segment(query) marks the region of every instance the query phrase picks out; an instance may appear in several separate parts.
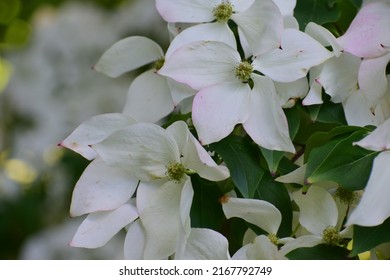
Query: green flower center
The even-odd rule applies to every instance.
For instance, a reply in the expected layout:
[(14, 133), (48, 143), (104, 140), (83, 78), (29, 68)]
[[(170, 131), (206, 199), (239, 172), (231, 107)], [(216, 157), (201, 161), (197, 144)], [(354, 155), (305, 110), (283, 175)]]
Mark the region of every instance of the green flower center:
[(167, 168), (167, 172), (166, 172), (169, 179), (169, 180), (173, 181), (179, 184), (187, 172), (187, 170), (183, 164), (179, 163), (170, 163), (165, 167)]
[(221, 23), (226, 23), (230, 18), (233, 13), (233, 7), (230, 1), (225, 1), (220, 4), (214, 7), (213, 12), (213, 14), (216, 20)]
[(245, 82), (249, 82), (247, 81), (251, 78), (251, 74), (253, 73), (253, 67), (249, 62), (245, 61), (242, 61), (235, 69), (235, 75), (240, 81)]
[(323, 236), (322, 240), (324, 244), (335, 246), (340, 245), (342, 238), (339, 233), (338, 230), (331, 226), (328, 226), (323, 232)]
[(267, 234), (269, 235), (267, 236), (272, 243), (276, 245), (278, 245), (278, 236), (277, 238), (276, 234), (270, 233), (271, 234)]
[(344, 188), (340, 187), (339, 186), (336, 190), (335, 195), (340, 201), (348, 205), (352, 203), (355, 198), (355, 194), (354, 192)]
[(165, 62), (165, 58), (163, 57), (159, 58), (156, 62), (155, 60), (154, 66), (154, 69), (157, 71), (161, 69), (163, 66)]

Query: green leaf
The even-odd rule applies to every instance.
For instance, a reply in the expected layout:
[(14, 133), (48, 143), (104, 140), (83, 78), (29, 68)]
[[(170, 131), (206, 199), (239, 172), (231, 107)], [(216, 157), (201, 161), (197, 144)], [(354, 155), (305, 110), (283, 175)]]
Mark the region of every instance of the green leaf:
[(253, 198), (254, 194), (260, 183), (264, 174), (264, 170), (261, 166), (258, 158), (257, 147), (253, 145), (251, 141), (235, 135), (231, 135), (217, 143), (210, 144), (210, 148), (215, 151), (221, 156), (229, 170), (234, 183), (244, 198)]
[(301, 30), (304, 30), (306, 26), (309, 22), (314, 22), (320, 25), (330, 22), (336, 22), (340, 18), (341, 14), (337, 4), (333, 1), (323, 0), (298, 0), (294, 11), (294, 15), (297, 19), (300, 25)]
[(320, 244), (313, 247), (304, 248), (299, 248), (290, 252), (286, 255), (289, 259), (294, 260), (345, 260), (350, 259), (348, 256), (350, 251), (345, 248), (336, 246), (331, 246), (323, 244)]
[(216, 183), (204, 179), (194, 174), (191, 178), (192, 184), (194, 191), (194, 195), (190, 212), (191, 222), (191, 227), (208, 228), (218, 230), (222, 227), (222, 224), (225, 219), (221, 204), (219, 201), (219, 199), (223, 194)]
[(353, 242), (353, 247), (351, 252), (351, 256), (354, 256), (363, 252), (370, 250), (375, 247), (381, 244), (386, 242), (390, 242), (390, 217), (380, 225), (372, 227), (365, 227), (354, 225)]
[(310, 106), (308, 107), (309, 113), (313, 121), (325, 123), (333, 123), (341, 125), (346, 125), (347, 123), (345, 117), (343, 108), (341, 104), (338, 104), (330, 102), (324, 102), (323, 104)]
[(281, 212), (282, 216), (282, 222), (280, 228), (279, 226), (278, 235), (280, 237), (286, 237), (291, 235), (292, 229), (292, 206), (290, 197), (288, 192), (284, 185), (280, 183), (275, 181), (273, 177), (269, 173), (265, 173), (263, 177), (256, 190), (255, 198), (267, 201), (274, 205)]
[(369, 151), (358, 146), (354, 146), (353, 143), (359, 140), (365, 135), (365, 131), (357, 131), (346, 137), (346, 135), (340, 139), (336, 138), (324, 145), (313, 149), (308, 158), (305, 177), (305, 181), (310, 184), (322, 181), (332, 181), (338, 183), (340, 186), (350, 190), (358, 190), (364, 188), (368, 180), (374, 159), (378, 152)]
[(275, 175), (279, 164), (282, 158), (284, 157), (285, 153), (286, 152), (277, 151), (273, 151), (260, 147), (259, 147), (263, 156), (265, 159), (267, 163), (269, 169), (271, 173)]

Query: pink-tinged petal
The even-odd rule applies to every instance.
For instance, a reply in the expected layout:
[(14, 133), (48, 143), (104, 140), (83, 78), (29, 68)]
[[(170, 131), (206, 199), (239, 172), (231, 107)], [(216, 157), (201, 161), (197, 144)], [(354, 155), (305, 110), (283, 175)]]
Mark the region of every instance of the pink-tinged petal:
[(356, 126), (377, 125), (376, 116), (372, 112), (368, 104), (369, 104), (365, 93), (360, 90), (351, 95), (350, 95), (348, 99), (343, 102), (343, 107), (345, 115), (348, 125)]
[(294, 9), (296, 5), (297, 0), (273, 0), (276, 5), (277, 5), (283, 16), (292, 15), (293, 15)]
[(257, 226), (269, 233), (276, 234), (278, 230), (282, 220), (282, 216), (279, 210), (272, 204), (268, 202), (263, 200), (253, 199), (246, 199), (240, 198), (228, 197), (222, 204), (222, 208), (227, 219), (228, 218), (237, 217), (243, 219), (248, 222)]
[(278, 48), (280, 44), (280, 40), (283, 28), (283, 17), (279, 9), (272, 0), (264, 0), (260, 1), (255, 1), (247, 10), (232, 15), (232, 20), (237, 24), (240, 31), (244, 36), (250, 47), (253, 54), (258, 55), (266, 52), (274, 48)]
[(159, 13), (165, 21), (170, 22), (186, 22), (190, 23), (195, 22), (209, 22), (214, 21), (213, 8), (221, 2), (220, 0), (210, 0), (206, 1), (202, 0), (156, 0), (156, 7)]
[(216, 41), (225, 43), (233, 48), (236, 48), (236, 41), (233, 33), (227, 24), (217, 22), (209, 23), (196, 25), (188, 28), (179, 33), (173, 40), (170, 45), (166, 53), (166, 60), (178, 49), (183, 46), (192, 42), (201, 41)]
[(132, 118), (123, 114), (117, 113), (110, 113), (95, 116), (87, 120), (82, 123), (65, 139), (58, 145), (64, 147), (65, 147), (81, 155), (87, 159), (90, 160), (94, 159), (97, 155), (96, 152), (89, 146), (98, 143), (102, 141), (114, 132), (130, 125), (131, 125), (137, 122)]
[(366, 149), (374, 151), (381, 151), (390, 150), (390, 119), (389, 119), (379, 126), (371, 133), (360, 141), (354, 143), (354, 145), (357, 145)]
[(194, 97), (192, 117), (194, 125), (198, 133), (200, 143), (203, 145), (219, 141), (229, 135), (233, 130), (236, 124), (245, 122), (248, 118), (250, 102), (250, 89), (247, 84), (235, 82), (224, 83), (209, 87), (202, 90)]
[(157, 60), (165, 55), (164, 54), (160, 46), (149, 38), (138, 36), (132, 36), (119, 41), (109, 48), (102, 56), (94, 67), (95, 70), (114, 78), (119, 76), (125, 73)]
[(79, 179), (74, 189), (70, 209), (70, 215), (73, 217), (89, 213), (100, 211), (106, 211), (115, 209), (126, 203), (131, 198), (135, 191), (138, 183), (138, 181), (129, 175), (126, 171), (108, 166), (98, 157), (88, 165)]
[(318, 236), (322, 236), (323, 232), (327, 227), (331, 226), (335, 227), (337, 223), (338, 217), (338, 211), (337, 206), (334, 200), (330, 194), (324, 189), (318, 186), (312, 185), (309, 189), (305, 195), (301, 191), (297, 191), (293, 193), (293, 197), (298, 206), (300, 210), (299, 223), (309, 231), (314, 234)]
[[(143, 204), (142, 211), (140, 209), (140, 219), (145, 229), (146, 237), (146, 243), (144, 255), (144, 259), (163, 259), (173, 255), (179, 246), (178, 241), (182, 241), (182, 236), (186, 234), (185, 229), (182, 223), (181, 206), (182, 193), (184, 186), (187, 182), (190, 184), (189, 177), (184, 183), (177, 183), (169, 181), (164, 184), (163, 185), (153, 189), (139, 188), (137, 194), (141, 197), (137, 198), (137, 206), (139, 201), (139, 203)], [(147, 196), (141, 192), (147, 191)]]
[(257, 57), (253, 63), (254, 68), (258, 70), (275, 81), (284, 82), (291, 82), (306, 76), (310, 68), (322, 63), (333, 56), (333, 54), (323, 47), (323, 46), (308, 35), (298, 30), (292, 29), (285, 29), (282, 35), (281, 49), (274, 49)]
[(355, 93), (359, 89), (358, 80), (358, 76), (359, 68), (361, 64), (361, 60), (360, 58), (347, 53), (345, 53), (338, 57), (331, 58), (322, 65), (322, 69), (320, 75), (316, 78), (316, 82), (320, 83), (323, 87), (326, 93), (331, 96), (331, 100), (336, 103), (340, 103), (346, 100), (350, 95)]
[(301, 236), (287, 243), (280, 249), (280, 254), (285, 255), (294, 250), (299, 248), (312, 247), (322, 243), (322, 238), (321, 236), (313, 235), (304, 235), (306, 236)]
[(362, 91), (367, 93), (366, 97), (368, 100), (370, 108), (373, 110), (385, 94), (388, 88), (388, 82), (386, 76), (386, 68), (390, 60), (390, 52), (380, 57), (369, 59), (364, 59), (361, 64), (358, 76), (359, 82), (360, 87)]
[(338, 42), (343, 46), (344, 50), (360, 57), (368, 58), (372, 58), (380, 56), (388, 52), (388, 48), (390, 47), (390, 34), (388, 28), (390, 25), (390, 3), (386, 3), (378, 1), (378, 2), (371, 3), (363, 6), (351, 23), (346, 33), (342, 36), (338, 38)]
[(245, 130), (258, 145), (267, 149), (283, 151), (295, 153), (295, 149), (290, 138), (287, 119), (281, 107), (281, 101), (276, 94), (275, 88), (273, 82), (269, 78), (257, 75), (253, 75), (254, 86), (251, 95), (250, 110), (250, 116), (243, 124)]
[(74, 247), (95, 248), (103, 246), (124, 227), (133, 221), (138, 217), (138, 212), (135, 206), (129, 204), (125, 204), (120, 207), (112, 211), (104, 212), (98, 212), (89, 214), (79, 227), (73, 239), (69, 244)]
[(147, 181), (166, 177), (166, 164), (179, 162), (180, 158), (179, 150), (175, 141), (164, 129), (157, 125), (149, 123), (138, 123), (130, 127), (125, 128), (114, 133), (102, 142), (93, 146), (93, 147), (106, 163), (110, 166), (122, 169), (126, 171), (132, 176), (140, 180)]
[(166, 82), (169, 88), (171, 97), (173, 99), (173, 103), (176, 108), (179, 104), (181, 107), (181, 102), (195, 95), (197, 91), (185, 84), (176, 82), (176, 81), (171, 79), (171, 78), (166, 77)]
[(370, 227), (382, 224), (390, 215), (390, 202), (389, 204), (390, 190), (389, 184), (390, 178), (390, 174), (389, 170), (390, 162), (390, 151), (386, 151), (381, 153), (375, 158), (371, 174), (368, 182), (358, 206), (354, 209), (347, 221), (346, 225), (358, 225)]
[(231, 259), (228, 250), (228, 240), (221, 234), (213, 230), (205, 228), (192, 228), (189, 236), (187, 242), (184, 252), (180, 254), (175, 254), (175, 259), (182, 260), (226, 260)]
[(138, 219), (131, 223), (131, 224), (128, 229), (127, 232), (124, 243), (124, 255), (125, 259), (134, 260), (142, 260), (144, 257), (145, 241), (146, 243), (145, 231), (140, 220)]
[(129, 89), (125, 106), (123, 110), (123, 113), (141, 122), (156, 122), (166, 116), (174, 110), (174, 106), (170, 90), (167, 84), (166, 78), (156, 74), (154, 70), (149, 70), (138, 76), (132, 83)]
[(234, 79), (234, 69), (241, 61), (239, 54), (235, 49), (221, 42), (207, 41), (198, 41), (186, 45), (178, 49), (166, 60), (163, 67), (157, 72), (160, 74), (171, 78), (177, 81), (188, 85), (194, 89), (198, 90), (208, 86), (223, 82), (228, 82)]
[(342, 53), (343, 48), (342, 47), (337, 41), (337, 40), (333, 34), (327, 29), (313, 22), (309, 22), (305, 28), (305, 32), (324, 46), (327, 47), (327, 46), (331, 46), (333, 52), (336, 57), (339, 57)]

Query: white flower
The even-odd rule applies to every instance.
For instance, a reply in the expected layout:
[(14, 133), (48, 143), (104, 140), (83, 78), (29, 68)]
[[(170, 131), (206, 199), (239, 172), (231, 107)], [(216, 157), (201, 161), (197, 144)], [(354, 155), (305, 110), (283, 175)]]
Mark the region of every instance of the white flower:
[[(203, 33), (213, 33), (228, 42), (232, 42), (234, 38), (233, 32), (229, 28), (227, 23), (230, 19), (237, 24), (241, 43), (244, 46), (248, 45), (250, 50), (247, 50), (246, 56), (263, 53), (279, 46), (281, 33), (283, 28), (283, 17), (277, 5), (271, 0), (253, 1), (255, 0), (236, 0), (226, 1), (222, 0), (202, 1), (182, 0), (178, 1), (172, 0), (156, 0), (156, 7), (163, 18), (168, 22), (202, 23), (193, 34), (196, 41), (201, 39), (196, 37)], [(287, 6), (285, 10), (289, 10)]]
[(107, 165), (113, 168), (120, 170), (141, 181), (137, 189), (136, 204), (139, 214), (139, 218), (145, 231), (144, 259), (163, 259), (183, 250), (188, 236), (190, 232), (189, 213), (192, 201), (193, 192), (190, 178), (188, 174), (196, 173), (200, 176), (209, 180), (217, 181), (225, 179), (230, 175), (227, 168), (216, 164), (209, 155), (190, 133), (186, 124), (180, 121), (173, 124), (166, 129), (150, 123), (138, 123), (115, 132), (102, 142), (92, 146)]
[(351, 214), (347, 221), (347, 225), (376, 226), (384, 222), (390, 215), (390, 209), (388, 201), (390, 194), (390, 189), (388, 185), (390, 178), (390, 173), (388, 169), (390, 165), (390, 118), (372, 132), (372, 133), (355, 144), (360, 146), (366, 149), (381, 152), (374, 160), (374, 162), (371, 173), (360, 202)]
[(300, 191), (293, 192), (293, 198), (299, 208), (299, 224), (312, 234), (300, 236), (294, 240), (290, 241), (283, 246), (280, 250), (283, 255), (285, 255), (295, 249), (303, 247), (312, 247), (321, 243), (333, 246), (341, 245), (340, 243), (344, 237), (350, 237), (351, 233), (351, 229), (349, 226), (340, 232), (341, 226), (339, 216), (339, 211), (335, 201), (328, 191), (316, 185), (311, 185), (306, 193), (304, 194)]

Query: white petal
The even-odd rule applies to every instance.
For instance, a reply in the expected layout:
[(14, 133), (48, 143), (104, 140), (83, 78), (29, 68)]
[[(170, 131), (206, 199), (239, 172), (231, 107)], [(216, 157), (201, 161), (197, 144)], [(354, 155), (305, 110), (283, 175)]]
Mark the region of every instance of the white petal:
[[(170, 79), (172, 78), (165, 77), (167, 84), (169, 88), (171, 97), (173, 100), (173, 104), (176, 108), (178, 106), (182, 107), (182, 106), (181, 102), (194, 96), (195, 95), (197, 91), (185, 84), (176, 82), (177, 81)], [(191, 110), (191, 106), (190, 106), (190, 112)]]
[(376, 117), (370, 109), (368, 101), (366, 95), (360, 89), (352, 95), (350, 95), (348, 99), (343, 102), (343, 107), (346, 119), (348, 124), (354, 126), (356, 126), (377, 125)]
[(330, 194), (324, 189), (318, 186), (312, 185), (309, 189), (305, 195), (301, 191), (297, 191), (293, 193), (293, 197), (298, 206), (300, 210), (300, 214), (299, 219), (300, 224), (312, 233), (318, 236), (322, 236), (323, 232), (327, 227), (331, 226), (335, 227), (337, 223), (338, 217), (338, 211), (337, 206), (334, 200)]
[[(141, 194), (144, 206), (142, 211), (140, 211), (140, 218), (145, 229), (146, 235), (145, 259), (162, 259), (174, 254), (179, 245), (177, 241), (182, 240), (182, 236), (186, 234), (186, 232), (182, 222), (181, 203), (182, 191), (186, 182), (179, 184), (169, 181), (168, 182), (159, 187), (153, 192), (148, 192), (149, 194), (148, 201), (145, 201), (145, 195)], [(143, 188), (139, 188), (138, 193), (143, 192)], [(137, 198), (137, 205), (138, 203), (138, 196)]]
[(206, 88), (198, 92), (194, 99), (192, 115), (194, 125), (198, 133), (199, 141), (203, 145), (219, 141), (229, 135), (233, 130), (235, 125), (246, 121), (249, 113), (250, 89), (247, 84), (234, 82), (230, 83), (224, 83)]
[(254, 55), (258, 55), (279, 47), (281, 34), (283, 29), (283, 17), (279, 9), (272, 0), (264, 0), (260, 1), (256, 1), (245, 11), (232, 15), (232, 20), (237, 24), (240, 31), (245, 37)]
[(94, 69), (107, 75), (114, 78), (119, 76), (126, 72), (133, 70), (154, 61), (164, 56), (164, 54), (160, 46), (149, 38), (138, 36), (132, 36), (119, 41), (109, 48), (102, 56), (98, 62), (94, 67)]
[(218, 0), (210, 0), (206, 1), (202, 0), (156, 0), (156, 7), (158, 11), (165, 21), (170, 22), (209, 22), (214, 20), (212, 9), (221, 2)]
[(297, 0), (273, 0), (278, 7), (281, 12), (283, 16), (289, 15), (293, 15), (294, 9), (296, 5)]
[(89, 214), (79, 227), (70, 245), (74, 247), (95, 248), (103, 246), (124, 227), (133, 221), (138, 217), (138, 213), (136, 207), (130, 204), (125, 204), (120, 207), (112, 211), (104, 212), (98, 212)]
[(295, 153), (295, 149), (290, 138), (289, 133), (287, 119), (281, 107), (281, 102), (276, 93), (273, 82), (268, 78), (257, 75), (253, 75), (254, 86), (251, 93), (250, 112), (249, 118), (243, 123), (244, 128), (254, 141), (257, 144), (266, 149), (284, 151)]
[(389, 170), (390, 162), (390, 151), (386, 151), (381, 153), (375, 158), (374, 163), (369, 180), (365, 189), (362, 197), (358, 205), (351, 214), (347, 222), (347, 225), (358, 225), (371, 227), (379, 225), (385, 221), (390, 215), (390, 202), (389, 204), (390, 190), (389, 184), (390, 178), (390, 174)]
[(303, 99), (302, 104), (305, 106), (320, 104), (324, 103), (323, 102), (322, 97), (322, 85), (316, 81), (314, 80), (311, 85), (310, 88), (310, 89), (306, 97)]
[(175, 139), (178, 144), (180, 152), (183, 156), (181, 161), (186, 167), (195, 171), (203, 178), (214, 181), (218, 181), (223, 180), (229, 177), (229, 173), (228, 169), (224, 166), (218, 166), (215, 162), (207, 152), (190, 132), (186, 123), (182, 121), (177, 121), (167, 128), (167, 132), (171, 134)]
[(123, 110), (123, 113), (132, 117), (138, 121), (143, 122), (156, 122), (166, 116), (174, 110), (174, 106), (170, 90), (167, 84), (166, 78), (155, 73), (155, 70), (149, 70), (138, 76), (132, 83), (129, 89), (125, 106)]
[(241, 218), (248, 222), (253, 224), (270, 233), (276, 234), (278, 230), (281, 223), (282, 217), (280, 211), (272, 204), (266, 201), (255, 199), (249, 199), (237, 198), (229, 197), (225, 203), (225, 201), (222, 203), (222, 207), (225, 214), (226, 218), (236, 217)]
[(382, 55), (387, 52), (386, 48), (390, 48), (390, 35), (388, 31), (388, 26), (390, 26), (390, 3), (384, 3), (379, 1), (377, 2), (364, 5), (355, 17), (344, 35), (338, 38), (339, 43), (343, 46), (345, 51), (349, 52), (357, 56), (368, 58), (376, 57)]
[(264, 235), (261, 235), (256, 237), (252, 245), (247, 248), (246, 255), (247, 255), (247, 259), (252, 260), (287, 260), (287, 258), (282, 254), (278, 251), (278, 247), (270, 241), (268, 237)]
[(298, 30), (292, 29), (285, 29), (282, 35), (281, 49), (274, 49), (256, 58), (253, 63), (254, 68), (276, 81), (285, 82), (291, 82), (303, 77), (306, 75), (311, 67), (321, 64), (334, 55), (323, 47), (323, 46), (308, 35)]
[(217, 22), (209, 23), (197, 25), (188, 28), (179, 33), (170, 44), (170, 45), (166, 53), (167, 60), (176, 50), (185, 45), (192, 42), (199, 41), (216, 41), (223, 42), (232, 47), (232, 48), (236, 48), (236, 41), (233, 33), (227, 24)]
[(70, 215), (73, 217), (89, 213), (100, 211), (106, 211), (116, 209), (128, 201), (134, 193), (138, 183), (138, 181), (132, 177), (126, 172), (120, 169), (109, 167), (98, 157), (88, 165), (76, 184), (73, 192), (70, 210)]
[(275, 178), (275, 181), (285, 183), (293, 183), (303, 185), (304, 183), (305, 174), (306, 170), (306, 164), (303, 165), (291, 172), (282, 176)]
[(362, 147), (369, 150), (378, 151), (390, 150), (390, 119), (388, 119), (371, 133), (367, 136), (361, 140), (355, 143), (354, 144)]
[[(283, 108), (288, 108), (290, 107), (286, 104), (289, 104), (291, 100), (299, 99), (305, 97), (309, 91), (309, 87), (308, 83), (307, 78), (302, 78), (298, 80), (293, 82), (287, 83), (276, 82), (274, 83), (277, 95), (281, 99), (281, 103)], [(295, 103), (295, 101), (292, 105), (292, 107)]]
[(380, 100), (385, 94), (388, 88), (388, 82), (386, 76), (386, 68), (390, 60), (390, 51), (389, 53), (380, 57), (371, 59), (364, 59), (361, 64), (359, 71), (359, 84), (362, 91), (367, 93), (366, 97), (367, 97), (369, 104), (368, 104), (372, 110), (380, 101)]
[(223, 82), (228, 82), (235, 78), (234, 73), (235, 66), (238, 66), (241, 61), (239, 54), (235, 49), (221, 42), (207, 41), (198, 41), (186, 45), (178, 49), (168, 58), (166, 60), (163, 67), (157, 72), (160, 74), (171, 78), (179, 82), (184, 83), (197, 90), (201, 89), (208, 86)]
[(74, 151), (80, 154), (87, 159), (90, 160), (94, 159), (97, 155), (95, 151), (89, 146), (100, 142), (106, 138), (111, 134), (116, 131), (135, 123), (136, 121), (130, 117), (123, 114), (117, 113), (110, 113), (95, 116), (87, 120), (82, 123), (65, 139), (58, 145), (65, 147)]
[(361, 62), (361, 59), (355, 56), (345, 53), (338, 57), (331, 58), (322, 65), (322, 69), (320, 75), (316, 78), (316, 82), (320, 83), (323, 87), (326, 93), (331, 96), (331, 100), (336, 103), (340, 103), (347, 99), (350, 95), (355, 93), (359, 89), (358, 80), (358, 73)]
[(182, 254), (175, 255), (175, 259), (188, 260), (226, 260), (230, 259), (228, 248), (228, 242), (226, 238), (221, 234), (213, 230), (205, 228), (192, 228), (184, 251)]
[(129, 227), (125, 238), (124, 245), (124, 255), (125, 259), (136, 260), (142, 260), (144, 256), (144, 251), (146, 239), (145, 235), (145, 231), (140, 220), (138, 219), (133, 222)]
[(334, 54), (338, 58), (341, 54), (343, 49), (342, 48), (333, 34), (327, 29), (313, 22), (309, 22), (305, 28), (305, 32), (324, 46), (327, 47), (327, 46), (331, 46)]
[(298, 238), (285, 244), (280, 250), (281, 255), (285, 255), (294, 250), (300, 248), (309, 247), (313, 247), (317, 245), (322, 243), (322, 238), (321, 236), (311, 235), (307, 235), (299, 237)]
[(175, 141), (164, 129), (157, 125), (149, 123), (138, 123), (130, 127), (125, 128), (114, 133), (104, 141), (92, 146), (108, 165), (126, 170), (134, 177), (146, 181), (166, 177), (166, 164), (179, 162), (180, 158), (179, 150)]

